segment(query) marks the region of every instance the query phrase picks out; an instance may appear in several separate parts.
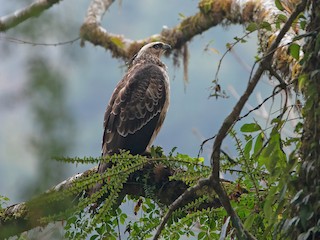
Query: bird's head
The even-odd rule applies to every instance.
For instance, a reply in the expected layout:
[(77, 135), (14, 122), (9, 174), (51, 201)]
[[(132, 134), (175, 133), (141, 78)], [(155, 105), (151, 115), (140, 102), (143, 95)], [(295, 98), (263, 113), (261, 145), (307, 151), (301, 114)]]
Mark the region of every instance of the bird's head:
[(171, 46), (162, 42), (151, 42), (153, 43), (149, 43), (143, 46), (137, 54), (136, 58), (139, 58), (148, 55), (155, 56), (159, 58), (161, 57), (164, 52), (171, 49)]

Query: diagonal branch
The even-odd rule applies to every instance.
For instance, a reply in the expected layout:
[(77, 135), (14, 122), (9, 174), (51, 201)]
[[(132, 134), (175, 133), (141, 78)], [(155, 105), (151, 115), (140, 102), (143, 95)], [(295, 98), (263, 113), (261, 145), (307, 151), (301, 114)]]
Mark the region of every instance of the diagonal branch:
[[(80, 34), (83, 41), (89, 41), (95, 45), (99, 45), (111, 51), (114, 57), (128, 59), (146, 42), (159, 40), (167, 42), (175, 49), (180, 49), (185, 43), (189, 41), (195, 36), (218, 24), (227, 22), (232, 23), (242, 23), (254, 20), (259, 22), (266, 19), (260, 19), (268, 15), (269, 11), (263, 11), (264, 3), (270, 1), (235, 1), (231, 0), (227, 1), (213, 1), (203, 0), (199, 2), (199, 12), (192, 16), (186, 18), (179, 24), (175, 27), (170, 29), (164, 28), (160, 33), (141, 40), (134, 41), (115, 34), (109, 33), (101, 26), (101, 19), (114, 0), (92, 0), (88, 9), (87, 15), (81, 28)], [(168, 205), (174, 201), (170, 207), (168, 212), (163, 219), (157, 233), (158, 236), (173, 212), (179, 205), (197, 190), (209, 185), (208, 181), (219, 197), (221, 203), (228, 213), (240, 239), (248, 238), (253, 239), (244, 229), (240, 220), (231, 205), (227, 195), (219, 180), (220, 161), (220, 151), (221, 145), (229, 130), (238, 119), (242, 109), (258, 82), (263, 73), (270, 64), (280, 42), (286, 34), (297, 15), (304, 10), (307, 1), (303, 1), (292, 14), (267, 51), (258, 68), (249, 82), (246, 90), (229, 115), (223, 123), (215, 139), (211, 161), (213, 169), (210, 178), (202, 180), (195, 186), (187, 190), (187, 186), (180, 187), (181, 191), (175, 193), (176, 187), (169, 185), (168, 191), (161, 191), (158, 197), (163, 197), (162, 201)], [(9, 226), (14, 225), (24, 226), (19, 231), (27, 230), (40, 223), (36, 217), (41, 217), (46, 211), (30, 209), (27, 203), (23, 203), (9, 207), (5, 211), (5, 219), (1, 214), (0, 221), (0, 237), (7, 232), (2, 230)], [(0, 31), (4, 31), (15, 26), (29, 18), (39, 14), (50, 7), (54, 4), (60, 2), (57, 0), (39, 0), (28, 7), (19, 11), (15, 14), (10, 15), (0, 18)], [(64, 186), (68, 187), (68, 183), (72, 183), (77, 181), (77, 177), (82, 178), (82, 173), (75, 178), (72, 178), (52, 191), (57, 191)], [(133, 194), (142, 195), (145, 193), (138, 185)], [(267, 42), (274, 38), (269, 37), (263, 46), (268, 46)], [(126, 191), (130, 192), (133, 188), (128, 187)], [(275, 68), (280, 71), (283, 69), (277, 66)], [(90, 170), (83, 174), (91, 174)], [(171, 196), (167, 195), (171, 188)], [(173, 200), (182, 194), (176, 201)], [(36, 218), (31, 220), (30, 215)], [(62, 204), (62, 208), (67, 206)], [(278, 51), (282, 53), (286, 51)]]
[(178, 197), (169, 207), (169, 209), (164, 216), (157, 230), (155, 235), (154, 235), (153, 239), (156, 240), (160, 237), (161, 231), (164, 229), (165, 225), (171, 216), (174, 211), (180, 207), (184, 201), (197, 193), (195, 192), (201, 189), (205, 186), (208, 186), (209, 182), (209, 179), (200, 179), (196, 185), (190, 188), (183, 192), (183, 194)]
[(245, 91), (231, 112), (224, 121), (215, 139), (213, 146), (213, 151), (211, 156), (212, 172), (210, 179), (212, 180), (214, 189), (218, 195), (221, 203), (231, 218), (232, 224), (236, 228), (239, 239), (246, 239), (247, 233), (242, 225), (241, 221), (232, 207), (229, 199), (224, 190), (220, 184), (219, 180), (220, 170), (220, 151), (222, 143), (227, 134), (230, 129), (238, 119), (242, 110), (244, 106), (260, 79), (265, 70), (270, 66), (275, 50), (279, 45), (285, 35), (291, 26), (293, 22), (301, 12), (305, 9), (307, 0), (303, 0), (297, 7), (283, 27), (261, 61), (258, 68), (252, 78), (251, 78)]
[[(226, 117), (215, 138), (213, 146), (213, 151), (211, 157), (212, 172), (210, 177), (201, 181), (207, 185), (207, 180), (209, 180), (212, 187), (217, 194), (222, 205), (230, 217), (233, 225), (236, 230), (239, 239), (256, 239), (248, 231), (244, 229), (242, 222), (232, 207), (230, 201), (226, 192), (219, 181), (220, 177), (220, 155), (222, 143), (228, 132), (237, 121), (243, 108), (259, 81), (262, 75), (265, 71), (270, 69), (270, 66), (277, 48), (290, 28), (293, 22), (297, 17), (306, 7), (306, 0), (303, 0), (296, 8), (282, 28), (271, 45), (267, 50), (258, 67), (254, 74), (249, 80), (247, 87), (245, 91), (238, 101), (230, 114)], [(154, 240), (158, 238), (166, 223), (171, 216), (173, 211), (178, 208), (184, 197), (188, 196), (188, 192), (186, 192), (178, 198), (169, 208), (169, 210), (163, 218), (159, 227), (157, 230)], [(204, 185), (198, 183), (194, 188), (199, 189)], [(193, 192), (193, 188), (189, 189)]]
[(3, 32), (9, 30), (9, 29), (14, 27), (28, 19), (32, 17), (37, 17), (44, 11), (48, 9), (54, 5), (58, 3), (62, 0), (38, 0), (36, 1), (30, 5), (22, 9), (18, 10), (11, 14), (4, 16), (0, 18), (0, 32)]

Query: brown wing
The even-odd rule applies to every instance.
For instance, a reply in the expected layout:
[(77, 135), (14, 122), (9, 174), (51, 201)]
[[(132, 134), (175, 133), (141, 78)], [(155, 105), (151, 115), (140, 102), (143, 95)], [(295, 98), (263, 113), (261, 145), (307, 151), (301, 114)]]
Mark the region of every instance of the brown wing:
[(103, 142), (102, 147), (103, 151), (103, 155), (109, 154), (118, 153), (120, 149), (128, 150), (133, 154), (140, 154), (144, 152), (149, 144), (155, 130), (162, 121), (159, 121), (160, 115), (167, 100), (166, 77), (161, 69), (157, 66), (153, 64), (141, 65), (128, 73), (118, 85), (111, 98), (107, 109), (105, 115)]

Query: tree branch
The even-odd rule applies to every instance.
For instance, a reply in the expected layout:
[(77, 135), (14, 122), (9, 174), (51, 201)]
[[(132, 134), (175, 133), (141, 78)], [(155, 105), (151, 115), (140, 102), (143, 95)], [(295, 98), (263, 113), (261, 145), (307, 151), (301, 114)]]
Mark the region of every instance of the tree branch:
[[(77, 204), (81, 194), (75, 193), (68, 197), (62, 195), (57, 199), (50, 199), (50, 194), (60, 193), (65, 190), (69, 190), (73, 186), (78, 183), (80, 184), (82, 180), (96, 174), (97, 166), (82, 173), (77, 174), (64, 181), (42, 194), (29, 201), (12, 205), (1, 211), (0, 218), (0, 239), (15, 235), (39, 226), (44, 226), (47, 224), (41, 220), (45, 217), (57, 215), (57, 213), (66, 212), (66, 215), (73, 213), (67, 211)], [(124, 183), (122, 191), (119, 195), (118, 199), (123, 199), (124, 195), (138, 196), (146, 196), (145, 188), (154, 189), (154, 199), (165, 205), (169, 205), (173, 202), (183, 193), (189, 188), (183, 181), (169, 181), (169, 177), (173, 175), (176, 170), (152, 162), (148, 164), (142, 169), (137, 171), (130, 175), (126, 183)], [(186, 204), (203, 195), (205, 193), (192, 191), (187, 196), (183, 198), (182, 204)], [(215, 200), (215, 195), (212, 191), (210, 195), (214, 201), (200, 205), (199, 209), (211, 207), (215, 208), (221, 206), (219, 201)], [(116, 207), (120, 205), (121, 201), (119, 200)], [(144, 183), (138, 182), (144, 179)], [(148, 197), (151, 197), (149, 192)]]
[(170, 29), (165, 26), (160, 33), (151, 36), (145, 39), (135, 40), (128, 39), (121, 35), (114, 34), (109, 32), (101, 26), (101, 19), (114, 0), (92, 0), (88, 9), (87, 15), (81, 28), (80, 35), (83, 41), (88, 41), (95, 45), (99, 45), (111, 51), (113, 57), (128, 60), (145, 44), (152, 41), (164, 41), (171, 45), (173, 49), (179, 49), (194, 37), (219, 24), (236, 24), (258, 20), (263, 21), (262, 17), (266, 14), (253, 14), (256, 12), (266, 12), (264, 5), (257, 1), (249, 1), (224, 0), (212, 1), (204, 0), (200, 1), (198, 6), (199, 12), (192, 16), (183, 19), (180, 24)]
[(153, 239), (156, 240), (160, 237), (161, 231), (164, 229), (165, 225), (171, 216), (174, 211), (179, 208), (182, 204), (182, 203), (186, 201), (186, 199), (190, 198), (190, 196), (194, 196), (198, 190), (202, 189), (204, 186), (208, 186), (209, 182), (209, 179), (200, 179), (196, 185), (190, 188), (183, 192), (183, 194), (178, 197), (169, 207), (169, 209), (166, 213), (162, 219), (160, 224), (157, 230), (155, 235), (154, 235)]
[(220, 184), (219, 180), (220, 176), (220, 153), (221, 145), (228, 132), (240, 116), (241, 111), (260, 79), (266, 68), (271, 65), (271, 62), (276, 49), (291, 26), (293, 22), (301, 12), (305, 9), (306, 5), (306, 1), (302, 1), (291, 15), (288, 20), (282, 28), (275, 40), (267, 51), (264, 57), (260, 63), (258, 68), (253, 76), (249, 81), (248, 85), (244, 93), (236, 104), (232, 111), (227, 117), (224, 121), (216, 136), (213, 146), (213, 151), (211, 156), (212, 172), (210, 178), (212, 182), (213, 187), (217, 194), (223, 206), (231, 218), (232, 224), (236, 228), (238, 237), (240, 239), (253, 239), (245, 230), (239, 218), (234, 210), (231, 206), (229, 198)]
[[(179, 49), (195, 36), (220, 23), (241, 23), (254, 21), (259, 22), (275, 22), (277, 11), (270, 10), (270, 4), (274, 6), (274, 0), (256, 1), (217, 0), (213, 1), (203, 0), (199, 2), (199, 12), (192, 16), (185, 18), (182, 22), (172, 29), (164, 28), (160, 33), (141, 40), (134, 41), (115, 34), (109, 33), (101, 26), (101, 18), (115, 0), (92, 0), (88, 9), (86, 17), (80, 31), (82, 42), (89, 41), (95, 45), (99, 45), (111, 51), (114, 57), (129, 60), (146, 42), (155, 41), (163, 41), (169, 43), (174, 49)], [(164, 170), (164, 177), (166, 184), (152, 176), (150, 178), (150, 184), (156, 184), (156, 194), (160, 201), (167, 205), (171, 204), (167, 213), (163, 219), (155, 237), (157, 238), (174, 210), (178, 208), (181, 204), (188, 201), (191, 196), (196, 198), (197, 190), (202, 189), (206, 186), (211, 186), (219, 196), (219, 200), (230, 216), (233, 225), (236, 229), (239, 239), (254, 239), (243, 227), (241, 221), (232, 207), (228, 197), (219, 180), (220, 168), (220, 150), (222, 142), (230, 129), (239, 117), (240, 113), (263, 73), (273, 60), (275, 69), (285, 74), (296, 62), (292, 60), (288, 61), (288, 55), (285, 48), (277, 49), (281, 40), (288, 44), (288, 39), (294, 39), (293, 29), (290, 34), (286, 34), (299, 13), (304, 10), (307, 1), (303, 1), (292, 14), (280, 32), (260, 30), (261, 45), (265, 56), (260, 63), (253, 77), (249, 80), (247, 88), (229, 115), (223, 123), (216, 136), (211, 157), (212, 173), (210, 178), (202, 180), (195, 186), (189, 189), (183, 182), (176, 181), (168, 182), (170, 171)], [(10, 236), (42, 224), (39, 219), (50, 214), (50, 209), (62, 211), (72, 204), (72, 200), (68, 199), (57, 203), (48, 203), (45, 208), (38, 208), (33, 205), (33, 200), (8, 207), (0, 217), (0, 237)], [(13, 27), (31, 17), (38, 15), (60, 1), (56, 0), (39, 1), (16, 13), (0, 18), (0, 31), (4, 31)], [(90, 176), (95, 170), (90, 170), (70, 178), (49, 191), (42, 196), (68, 188), (84, 176)], [(130, 194), (138, 196), (145, 194), (143, 188), (138, 184), (134, 184), (136, 178), (130, 176), (128, 182), (124, 185), (123, 194)], [(144, 174), (144, 169), (131, 175)], [(272, 59), (275, 54), (278, 58)], [(285, 57), (279, 58), (280, 55)], [(287, 75), (291, 77), (291, 73)]]
[[(266, 52), (260, 63), (258, 68), (251, 78), (251, 75), (247, 87), (245, 91), (238, 101), (230, 114), (226, 117), (215, 138), (213, 146), (213, 151), (211, 157), (212, 172), (210, 178), (201, 180), (201, 182), (206, 184), (202, 184), (198, 183), (194, 188), (191, 188), (182, 195), (170, 206), (168, 211), (162, 220), (160, 225), (156, 233), (155, 240), (159, 237), (161, 232), (172, 213), (180, 204), (183, 200), (183, 198), (188, 196), (189, 191), (197, 190), (207, 184), (207, 180), (209, 180), (214, 190), (217, 194), (222, 205), (231, 218), (232, 223), (236, 230), (239, 239), (256, 239), (246, 230), (245, 230), (240, 219), (232, 207), (229, 199), (219, 180), (220, 178), (220, 158), (221, 146), (223, 141), (231, 127), (236, 123), (245, 104), (252, 93), (264, 72), (269, 69), (274, 55), (281, 41), (285, 42), (288, 40), (283, 38), (288, 31), (293, 22), (297, 17), (306, 7), (306, 2), (301, 2), (297, 7), (288, 20), (277, 35), (274, 41), (269, 48), (267, 48)], [(263, 1), (259, 8), (265, 12), (269, 11), (270, 9), (261, 8), (262, 5), (264, 8), (271, 3), (275, 9), (274, 2), (265, 1), (265, 6)], [(266, 16), (263, 13), (262, 16)]]
[(40, 200), (45, 198), (51, 194), (57, 192), (61, 192), (64, 190), (69, 188), (78, 181), (85, 177), (89, 176), (96, 172), (97, 167), (78, 174), (77, 174), (69, 178), (42, 194), (26, 202), (18, 203), (1, 210), (0, 219), (0, 240), (23, 232), (29, 230), (38, 226), (43, 226), (47, 224), (41, 222), (41, 218), (46, 216), (53, 215), (57, 212), (60, 212), (68, 209), (72, 203), (73, 199), (77, 196), (73, 196), (70, 198), (65, 198), (58, 202), (54, 201), (46, 202), (48, 203), (44, 206), (37, 204)]
[(0, 18), (0, 32), (3, 32), (18, 25), (19, 24), (32, 17), (37, 17), (44, 11), (48, 9), (54, 5), (58, 3), (62, 0), (38, 0), (36, 1), (30, 5), (22, 9), (18, 10), (11, 14), (4, 16)]
[[(194, 37), (219, 24), (241, 24), (253, 22), (260, 23), (265, 22), (274, 23), (277, 19), (277, 14), (282, 13), (274, 5), (274, 0), (257, 1), (247, 0), (243, 1), (231, 0), (218, 0), (214, 1), (202, 0), (198, 3), (199, 12), (192, 16), (183, 19), (181, 23), (171, 29), (164, 27), (161, 32), (144, 39), (136, 40), (128, 39), (121, 35), (110, 33), (101, 26), (101, 21), (105, 13), (115, 0), (92, 0), (88, 8), (84, 22), (80, 30), (80, 35), (82, 39), (82, 45), (86, 40), (95, 45), (99, 45), (111, 51), (113, 57), (129, 60), (145, 43), (153, 41), (163, 41), (168, 43), (175, 49), (180, 49), (189, 41)], [(5, 31), (15, 26), (32, 17), (38, 16), (44, 11), (48, 9), (62, 0), (38, 0), (27, 7), (16, 12), (0, 18), (0, 32)], [(289, 80), (292, 74), (295, 76), (298, 74), (299, 64), (287, 54), (288, 43), (284, 47), (277, 50), (275, 55), (277, 56), (274, 61), (275, 69), (280, 71)], [(276, 29), (269, 31), (265, 31), (261, 28), (259, 33), (260, 45), (265, 52), (273, 38), (274, 39), (277, 33)], [(289, 35), (288, 33), (283, 41), (287, 43), (292, 41), (296, 35), (296, 28), (292, 28)], [(282, 1), (282, 5), (291, 6), (285, 8), (290, 10), (297, 0)]]

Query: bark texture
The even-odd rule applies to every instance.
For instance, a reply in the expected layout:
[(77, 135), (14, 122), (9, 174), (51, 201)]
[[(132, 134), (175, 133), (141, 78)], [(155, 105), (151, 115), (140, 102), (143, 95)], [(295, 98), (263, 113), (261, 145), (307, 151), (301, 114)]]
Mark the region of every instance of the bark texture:
[[(311, 8), (311, 20), (306, 32), (315, 32), (307, 41), (305, 47), (305, 62), (303, 66), (303, 71), (300, 80), (303, 84), (302, 88), (306, 102), (303, 110), (304, 116), (304, 123), (301, 149), (300, 150), (302, 163), (298, 180), (296, 184), (296, 189), (297, 193), (294, 198), (291, 225), (289, 229), (289, 235), (294, 239), (320, 239), (320, 53), (320, 35), (319, 31), (320, 13), (320, 6), (318, 1), (312, 1)], [(291, 221), (287, 220), (288, 225)]]

